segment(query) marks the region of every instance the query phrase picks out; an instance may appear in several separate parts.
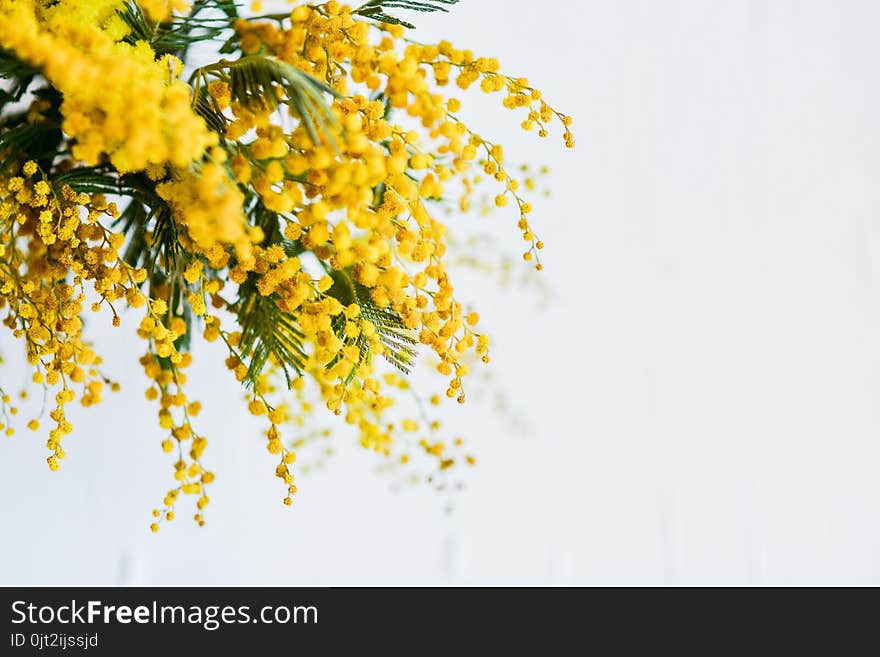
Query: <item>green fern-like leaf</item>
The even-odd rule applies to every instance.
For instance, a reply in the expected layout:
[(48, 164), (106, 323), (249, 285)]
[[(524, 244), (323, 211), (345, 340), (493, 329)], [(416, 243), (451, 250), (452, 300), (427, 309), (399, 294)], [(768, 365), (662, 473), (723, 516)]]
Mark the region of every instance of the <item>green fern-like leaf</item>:
[[(21, 163), (27, 160), (35, 160), (42, 169), (49, 170), (54, 160), (63, 149), (63, 134), (60, 127), (61, 117), (59, 109), (61, 102), (61, 94), (52, 88), (44, 87), (32, 91), (34, 97), (47, 103), (48, 107), (41, 112), (41, 120), (32, 122), (27, 111), (14, 112), (4, 116), (0, 126), (0, 173), (15, 163)], [(4, 104), (0, 102), (0, 110)]]
[(39, 72), (38, 69), (22, 61), (7, 50), (0, 48), (0, 79), (12, 81), (5, 89), (0, 88), (0, 109), (8, 103), (20, 101)]
[[(145, 174), (127, 174), (119, 181), (126, 195), (130, 196), (132, 200), (113, 225), (129, 237), (128, 247), (123, 258), (132, 266), (146, 268), (152, 272), (162, 257), (164, 271), (171, 271), (177, 268), (178, 257), (183, 250), (179, 240), (178, 227), (170, 207), (155, 191), (155, 184)], [(147, 233), (152, 233), (148, 240)]]
[[(418, 343), (415, 332), (405, 326), (401, 317), (391, 309), (378, 306), (373, 300), (369, 289), (353, 279), (347, 271), (335, 270), (329, 273), (335, 282), (327, 293), (346, 306), (356, 302), (359, 306), (362, 317), (374, 325), (384, 346), (383, 357), (404, 373), (409, 373), (414, 366), (417, 353), (415, 347)], [(366, 339), (357, 341), (361, 351), (360, 362), (366, 362), (371, 357)], [(340, 333), (345, 320), (341, 320), (335, 329)], [(336, 363), (331, 361), (330, 367)]]
[(194, 111), (205, 120), (207, 127), (222, 136), (226, 133), (227, 119), (220, 109), (216, 102), (209, 95), (206, 88), (202, 87), (195, 91), (192, 107)]
[(29, 159), (41, 160), (54, 154), (57, 143), (60, 137), (60, 131), (57, 125), (43, 123), (39, 124), (22, 124), (6, 130), (0, 131), (0, 173), (15, 163)]
[(77, 192), (92, 194), (124, 194), (130, 191), (123, 186), (121, 179), (107, 168), (99, 167), (77, 167), (53, 177), (54, 182), (67, 185)]
[(415, 29), (414, 25), (388, 13), (386, 10), (399, 9), (426, 13), (439, 12), (448, 12), (447, 6), (457, 4), (458, 0), (372, 0), (356, 9), (353, 13), (382, 23), (397, 24), (410, 29)]
[(307, 356), (303, 349), (303, 335), (296, 326), (292, 317), (278, 306), (275, 295), (263, 296), (252, 281), (247, 281), (240, 287), (237, 308), (238, 322), (241, 328), (241, 338), (239, 346), (239, 355), (249, 368), (244, 383), (251, 388), (263, 372), (271, 359), (278, 364), (284, 374), (289, 388), (292, 383), (292, 373), (302, 374)]
[(0, 79), (20, 78), (35, 75), (40, 71), (32, 66), (24, 62), (6, 49), (0, 48)]
[[(224, 0), (195, 0), (189, 13), (174, 16), (168, 22), (154, 23), (147, 17), (136, 2), (127, 2), (118, 12), (128, 27), (130, 32), (125, 41), (133, 44), (139, 41), (147, 41), (158, 55), (173, 53), (183, 58), (190, 46), (198, 42), (219, 39), (232, 30), (232, 25), (238, 17), (236, 2)], [(207, 15), (202, 14), (207, 11)]]
[[(196, 110), (204, 116), (206, 112), (218, 114), (213, 120), (215, 124), (225, 123), (225, 119), (203, 95), (202, 89), (213, 76), (229, 83), (232, 98), (244, 106), (260, 110), (273, 110), (283, 102), (302, 123), (314, 143), (320, 143), (321, 133), (335, 146), (332, 135), (333, 129), (338, 129), (338, 121), (327, 105), (326, 96), (337, 97), (341, 96), (333, 88), (291, 65), (270, 56), (260, 55), (249, 55), (234, 61), (223, 59), (216, 63), (197, 70), (193, 76), (197, 92), (195, 99)], [(279, 100), (277, 90), (283, 91), (285, 100)]]

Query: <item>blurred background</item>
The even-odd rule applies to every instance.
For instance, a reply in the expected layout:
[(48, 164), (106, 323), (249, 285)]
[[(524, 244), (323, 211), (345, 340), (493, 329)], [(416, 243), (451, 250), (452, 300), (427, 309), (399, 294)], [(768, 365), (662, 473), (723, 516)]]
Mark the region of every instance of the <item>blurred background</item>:
[[(375, 474), (378, 461), (341, 434), (324, 468), (300, 477), (294, 507), (285, 508), (258, 423), (249, 418), (215, 344), (198, 351), (189, 388), (207, 407), (198, 424), (211, 441), (206, 456), (217, 475), (206, 527), (195, 527), (184, 504), (179, 519), (152, 536), (149, 513), (171, 481), (153, 408), (143, 400), (145, 381), (130, 348), (139, 315), (125, 315), (122, 331), (94, 323), (91, 330), (123, 390), (95, 409), (78, 409), (61, 472), (47, 472), (43, 437), (24, 431), (0, 441), (0, 584), (879, 584), (880, 578), (880, 171), (879, 4), (868, 0), (831, 3), (814, 0), (643, 0), (595, 1), (463, 0), (450, 14), (414, 15), (419, 41), (448, 39), (500, 60), (506, 73), (528, 76), (555, 106), (575, 117), (576, 150), (519, 131), (520, 118), (475, 91), (464, 96), (462, 115), (480, 132), (505, 144), (508, 160), (548, 166), (552, 197), (536, 199), (533, 223), (547, 245), (540, 285), (497, 287), (493, 279), (464, 270), (457, 286), (479, 309), (494, 342), (491, 379), (463, 409), (445, 405), (444, 424), (465, 436), (480, 464), (461, 475), (466, 488), (453, 499), (426, 486), (394, 486), (394, 478)], [(517, 258), (516, 217), (502, 211), (477, 221), (477, 230), (505, 236), (497, 246)], [(13, 358), (19, 348), (5, 332), (0, 347), (12, 366), (2, 369), (3, 384), (13, 388), (27, 376)]]

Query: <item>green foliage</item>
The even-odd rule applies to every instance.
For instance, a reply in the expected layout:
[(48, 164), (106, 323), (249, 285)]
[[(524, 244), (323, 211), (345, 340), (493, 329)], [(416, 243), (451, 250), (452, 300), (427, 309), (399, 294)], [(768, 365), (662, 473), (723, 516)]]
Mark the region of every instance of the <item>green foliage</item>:
[(4, 79), (17, 78), (21, 78), (36, 75), (38, 71), (30, 65), (23, 62), (8, 50), (0, 48), (0, 78)]
[[(123, 259), (133, 267), (142, 267), (152, 271), (163, 270), (175, 272), (181, 268), (180, 255), (183, 251), (179, 241), (178, 227), (170, 207), (155, 191), (155, 183), (144, 174), (127, 174), (121, 177), (118, 184), (122, 194), (131, 199), (113, 226), (124, 233), (129, 240)], [(163, 267), (156, 267), (161, 257)]]
[(458, 0), (371, 0), (357, 9), (352, 13), (384, 23), (401, 25), (410, 29), (415, 29), (414, 25), (387, 13), (387, 10), (396, 9), (403, 9), (413, 11), (430, 13), (439, 11), (448, 12), (447, 6), (457, 4)]
[(298, 375), (303, 372), (307, 356), (303, 350), (303, 335), (299, 330), (290, 314), (285, 312), (278, 306), (276, 295), (264, 296), (258, 291), (254, 282), (250, 279), (240, 286), (237, 305), (238, 322), (241, 327), (241, 340), (239, 346), (239, 356), (248, 367), (245, 384), (252, 387), (263, 372), (270, 359), (282, 369), (289, 388), (292, 383), (292, 371)]
[[(168, 318), (179, 317), (184, 320), (187, 330), (175, 341), (175, 348), (182, 352), (188, 350), (191, 344), (193, 316), (185, 298), (188, 288), (182, 274), (191, 257), (182, 247), (179, 240), (178, 225), (168, 204), (156, 194), (153, 181), (143, 174), (127, 174), (117, 179), (118, 194), (131, 199), (114, 224), (115, 228), (126, 235), (127, 243), (123, 258), (130, 266), (147, 269), (151, 274), (145, 283), (151, 296), (157, 296), (153, 291), (160, 289), (167, 290)], [(99, 179), (93, 176), (87, 176), (73, 182), (74, 190), (81, 182), (100, 188)], [(169, 365), (159, 359), (163, 367)]]
[(38, 73), (38, 70), (20, 60), (7, 50), (0, 48), (0, 79), (13, 80), (10, 89), (0, 89), (0, 111), (8, 103), (19, 101), (23, 96)]
[(203, 87), (195, 90), (193, 100), (193, 110), (205, 120), (207, 126), (212, 130), (222, 136), (225, 133), (227, 120), (208, 93), (206, 88)]
[(24, 159), (44, 160), (54, 154), (60, 136), (58, 127), (50, 124), (31, 124), (23, 123), (2, 131), (0, 135), (0, 172), (4, 171), (11, 165), (19, 161), (22, 154), (26, 154)]
[[(370, 290), (353, 279), (348, 271), (342, 270), (334, 270), (329, 273), (335, 282), (327, 293), (345, 306), (357, 303), (362, 317), (374, 325), (385, 348), (383, 355), (390, 363), (405, 373), (409, 372), (414, 365), (417, 354), (415, 347), (418, 343), (415, 332), (405, 327), (402, 318), (391, 309), (378, 306), (371, 297)], [(361, 337), (357, 342), (361, 350), (361, 363), (371, 357), (367, 341)], [(345, 321), (341, 316), (334, 328), (339, 336)]]
[(360, 306), (362, 316), (374, 324), (385, 348), (382, 355), (389, 362), (404, 373), (409, 373), (414, 366), (417, 353), (415, 347), (418, 343), (415, 333), (404, 326), (401, 317), (396, 313), (388, 308), (382, 308), (373, 303), (368, 290), (360, 284), (356, 284), (358, 292), (358, 302)]
[[(272, 361), (280, 365), (289, 387), (294, 374), (301, 374), (307, 357), (303, 350), (303, 337), (290, 314), (283, 311), (277, 304), (277, 295), (263, 296), (257, 288), (253, 278), (249, 278), (239, 287), (237, 300), (234, 306), (242, 333), (238, 354), (249, 368), (244, 383), (251, 388), (263, 372), (268, 362)], [(262, 229), (265, 236), (264, 245), (275, 244), (282, 246), (289, 258), (301, 255), (305, 250), (301, 243), (286, 239), (282, 234), (278, 214), (266, 208), (255, 194), (251, 193), (245, 203), (251, 222)]]
[(278, 100), (277, 90), (282, 90), (286, 98), (284, 102), (302, 122), (313, 142), (319, 144), (321, 132), (332, 142), (332, 128), (338, 128), (338, 121), (327, 105), (326, 96), (340, 97), (333, 88), (291, 65), (267, 55), (249, 55), (234, 61), (223, 59), (216, 63), (199, 69), (193, 74), (196, 92), (194, 108), (212, 125), (225, 125), (226, 119), (204, 91), (213, 76), (229, 84), (232, 100), (240, 102), (243, 106), (258, 110), (274, 110), (282, 101)]
[[(240, 286), (235, 308), (242, 335), (239, 347), (239, 355), (248, 368), (245, 384), (252, 387), (270, 361), (280, 366), (289, 387), (294, 376), (302, 374), (307, 356), (303, 349), (304, 336), (298, 329), (294, 317), (280, 308), (275, 295), (263, 296), (251, 278)], [(417, 339), (413, 331), (405, 327), (399, 315), (390, 309), (377, 306), (370, 296), (369, 289), (354, 281), (346, 271), (331, 271), (334, 284), (327, 293), (346, 306), (357, 302), (363, 318), (373, 323), (384, 346), (383, 355), (390, 363), (406, 374), (415, 364)], [(369, 362), (372, 356), (368, 341), (363, 336), (346, 340), (348, 344), (356, 344), (360, 350), (360, 363)], [(342, 335), (345, 322), (344, 316), (340, 315), (332, 328), (338, 335)], [(296, 254), (302, 253), (302, 247), (292, 242), (286, 246)], [(327, 364), (329, 368), (336, 364), (338, 357)], [(355, 375), (353, 369), (346, 383)]]
[[(118, 12), (131, 31), (125, 41), (133, 44), (138, 41), (147, 41), (158, 55), (175, 54), (183, 59), (190, 46), (198, 42), (218, 39), (232, 29), (232, 23), (239, 17), (236, 2), (224, 0), (195, 0), (190, 14), (175, 16), (174, 22), (154, 23), (147, 17), (136, 2), (127, 2), (124, 8)], [(216, 10), (207, 16), (202, 14), (208, 10)]]
[[(38, 123), (28, 122), (28, 111), (9, 113), (0, 126), (0, 173), (13, 164), (34, 159), (42, 169), (48, 170), (62, 149), (63, 135), (60, 126), (61, 119), (59, 111), (62, 96), (56, 90), (49, 88), (41, 88), (32, 92), (35, 99), (47, 101), (48, 107), (42, 112), (43, 120)], [(4, 103), (0, 103), (1, 110)]]
[(132, 191), (123, 186), (121, 179), (107, 167), (77, 167), (53, 176), (53, 182), (70, 186), (73, 191), (90, 194), (98, 193), (119, 195)]
[[(252, 278), (240, 285), (238, 298), (234, 307), (242, 333), (238, 353), (248, 368), (245, 384), (252, 387), (271, 360), (281, 368), (289, 387), (294, 376), (302, 374), (307, 357), (303, 349), (304, 336), (297, 327), (294, 317), (277, 306), (277, 295), (262, 296)], [(415, 364), (417, 338), (413, 331), (406, 328), (400, 316), (389, 308), (381, 308), (371, 298), (369, 289), (352, 279), (349, 272), (334, 270), (329, 272), (335, 283), (327, 293), (345, 306), (357, 303), (363, 318), (373, 323), (384, 346), (383, 356), (392, 364), (403, 372), (408, 373)], [(262, 227), (267, 237), (267, 243), (280, 244), (290, 258), (304, 253), (302, 244), (284, 238), (278, 229), (278, 216), (258, 203), (250, 211), (254, 224)], [(363, 336), (347, 339), (347, 344), (356, 344), (360, 350), (360, 363), (369, 362), (372, 356), (368, 341)], [(341, 314), (333, 325), (334, 330), (341, 338), (346, 319)], [(336, 364), (338, 357), (327, 364), (329, 368)], [(355, 375), (353, 369), (346, 383)]]

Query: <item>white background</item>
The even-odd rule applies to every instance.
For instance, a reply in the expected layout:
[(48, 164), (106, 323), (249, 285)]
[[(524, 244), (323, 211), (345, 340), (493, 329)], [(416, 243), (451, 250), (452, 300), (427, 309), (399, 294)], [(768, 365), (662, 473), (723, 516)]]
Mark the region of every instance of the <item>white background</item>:
[[(48, 473), (42, 440), (26, 432), (0, 442), (0, 583), (422, 584), (432, 583), (739, 584), (880, 583), (880, 312), (880, 97), (878, 83), (880, 4), (866, 1), (706, 0), (583, 1), (465, 0), (449, 16), (416, 16), (420, 40), (451, 36), (456, 44), (499, 57), (506, 71), (529, 76), (556, 105), (575, 116), (576, 150), (519, 133), (513, 114), (489, 114), (483, 101), (466, 102), (462, 115), (506, 144), (510, 159), (550, 164), (554, 196), (537, 204), (535, 219), (545, 241), (546, 282), (555, 292), (547, 312), (536, 312), (533, 291), (498, 290), (464, 276), (494, 338), (496, 381), (530, 429), (517, 432), (487, 405), (474, 405), (448, 419), (466, 432), (481, 459), (451, 515), (444, 513), (444, 499), (426, 488), (392, 492), (389, 480), (373, 473), (374, 459), (341, 440), (338, 455), (321, 473), (301, 478), (296, 506), (285, 509), (256, 425), (246, 418), (218, 350), (206, 350), (193, 376), (208, 409), (201, 419), (218, 478), (208, 525), (200, 530), (183, 518), (154, 536), (147, 531), (148, 514), (169, 481), (153, 409), (143, 402), (141, 372), (126, 350), (137, 318), (126, 316), (123, 332), (95, 326), (112, 371), (126, 386), (114, 403), (78, 414), (62, 472)], [(515, 217), (495, 216), (491, 230), (512, 233)], [(13, 388), (23, 375), (7, 367), (2, 382)], [(0, 344), (7, 356), (13, 348), (8, 333)]]

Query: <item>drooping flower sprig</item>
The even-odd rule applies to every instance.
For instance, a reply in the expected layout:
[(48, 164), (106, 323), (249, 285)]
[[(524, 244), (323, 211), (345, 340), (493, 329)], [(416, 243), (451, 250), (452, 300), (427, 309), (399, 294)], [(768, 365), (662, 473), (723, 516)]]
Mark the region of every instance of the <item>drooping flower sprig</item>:
[[(326, 433), (314, 423), (315, 400), (355, 430), (362, 445), (399, 464), (427, 456), (441, 473), (457, 463), (473, 463), (458, 438), (444, 439), (426, 409), (450, 399), (466, 401), (466, 376), (475, 360), (489, 362), (489, 339), (479, 327), (479, 316), (458, 299), (447, 264), (447, 227), (437, 210), (453, 198), (459, 214), (470, 212), (476, 183), (494, 182), (493, 205), (515, 210), (514, 222), (526, 245), (523, 257), (539, 269), (542, 243), (531, 224), (530, 181), (508, 166), (502, 146), (478, 134), (463, 121), (462, 101), (448, 94), (477, 86), (517, 112), (522, 128), (545, 138), (556, 125), (566, 146), (572, 147), (571, 119), (548, 104), (527, 79), (502, 74), (499, 63), (447, 43), (421, 44), (404, 35), (412, 26), (397, 15), (400, 10), (447, 11), (457, 0), (371, 0), (360, 6), (295, 3), (274, 14), (229, 0), (0, 0), (0, 318), (24, 349), (34, 383), (46, 396), (48, 466), (57, 470), (65, 457), (64, 438), (74, 430), (64, 408), (72, 402), (93, 406), (113, 384), (84, 328), (89, 311), (120, 327), (125, 307), (140, 313), (136, 331), (145, 348), (139, 362), (150, 383), (145, 396), (158, 407), (161, 449), (173, 456), (173, 484), (154, 513), (153, 531), (172, 518), (182, 495), (195, 499), (195, 520), (202, 524), (214, 475), (202, 462), (208, 441), (199, 431), (201, 404), (186, 393), (195, 334), (222, 347), (230, 374), (244, 386), (248, 411), (265, 420), (265, 447), (276, 459), (275, 474), (284, 484), (284, 504), (292, 503), (297, 446)], [(407, 375), (423, 354), (446, 382), (437, 394), (416, 398), (418, 412), (401, 416), (393, 410), (414, 393)], [(11, 436), (17, 409), (9, 392), (0, 387), (0, 429)], [(35, 432), (45, 423), (41, 415), (27, 424)]]

